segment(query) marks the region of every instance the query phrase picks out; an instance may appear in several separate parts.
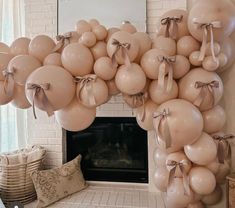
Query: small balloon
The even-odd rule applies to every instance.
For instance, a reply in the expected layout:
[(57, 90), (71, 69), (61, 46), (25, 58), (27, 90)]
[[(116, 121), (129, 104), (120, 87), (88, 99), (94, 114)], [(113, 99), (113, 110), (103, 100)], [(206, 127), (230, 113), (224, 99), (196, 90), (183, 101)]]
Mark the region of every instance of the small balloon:
[(95, 45), (96, 43), (96, 37), (94, 33), (92, 32), (87, 32), (83, 33), (79, 40), (79, 44), (80, 43), (86, 46), (86, 47), (90, 47), (89, 48)]
[(137, 30), (134, 25), (133, 25), (128, 21), (124, 21), (120, 27), (120, 30), (123, 31), (133, 34), (137, 32)]
[(31, 40), (30, 39), (25, 37), (20, 37), (22, 38), (18, 38), (14, 41), (13, 42), (10, 47), (10, 50), (11, 54), (15, 55), (13, 56), (22, 55), (27, 55), (28, 53), (28, 48)]
[(167, 55), (172, 56), (176, 55), (176, 41), (174, 39), (167, 37), (161, 36), (159, 36), (154, 39), (153, 40), (152, 48), (154, 48), (164, 51)]
[(97, 40), (100, 41), (102, 41), (107, 37), (108, 33), (106, 28), (102, 25), (99, 25), (95, 26), (92, 30), (92, 31), (95, 35)]
[(189, 57), (192, 52), (197, 51), (200, 49), (200, 43), (195, 39), (191, 36), (185, 36), (181, 38), (180, 38), (177, 43), (177, 53), (178, 55), (182, 55), (188, 57)]
[(98, 41), (94, 46), (90, 48), (90, 49), (95, 60), (96, 60), (102, 57), (106, 57), (108, 55), (107, 52), (106, 47), (106, 43), (102, 41)]
[(49, 54), (45, 59), (44, 58), (43, 65), (51, 65), (62, 66), (61, 55), (60, 53), (53, 53)]

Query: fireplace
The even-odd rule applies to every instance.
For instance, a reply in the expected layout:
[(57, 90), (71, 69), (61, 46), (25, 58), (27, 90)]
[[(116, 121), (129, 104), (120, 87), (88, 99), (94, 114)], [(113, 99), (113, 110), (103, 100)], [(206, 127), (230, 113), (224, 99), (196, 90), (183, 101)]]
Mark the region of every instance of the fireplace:
[(70, 161), (80, 153), (83, 157), (81, 165), (85, 179), (91, 181), (104, 181), (121, 182), (148, 183), (148, 149), (147, 132), (141, 129), (138, 125), (135, 118), (127, 117), (97, 117), (91, 126), (83, 131), (75, 132), (66, 131), (66, 161)]

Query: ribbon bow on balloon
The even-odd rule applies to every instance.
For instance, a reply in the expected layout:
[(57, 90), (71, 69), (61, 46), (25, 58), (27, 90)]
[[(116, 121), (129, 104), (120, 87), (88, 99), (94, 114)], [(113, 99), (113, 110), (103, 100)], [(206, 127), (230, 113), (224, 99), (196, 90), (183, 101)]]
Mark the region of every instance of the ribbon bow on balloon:
[(54, 114), (54, 110), (45, 92), (45, 90), (49, 90), (50, 88), (50, 83), (38, 84), (32, 83), (28, 83), (27, 85), (27, 89), (29, 90), (33, 90), (33, 111), (35, 119), (37, 119), (35, 107), (35, 102), (39, 108), (47, 112), (48, 116), (52, 116)]
[(53, 50), (53, 52), (57, 52), (58, 51), (63, 47), (70, 43), (70, 38), (72, 37), (72, 33), (71, 32), (67, 32), (69, 33), (65, 33), (64, 35), (58, 35), (56, 36), (56, 40), (58, 41), (56, 45)]
[(179, 16), (181, 17), (168, 17), (161, 19), (161, 25), (166, 25), (165, 33), (165, 37), (171, 37), (171, 38), (176, 40), (178, 35), (178, 23), (180, 23), (182, 21), (183, 17), (183, 15)]
[(196, 89), (201, 88), (200, 91), (199, 95), (198, 95), (193, 104), (197, 106), (197, 107), (201, 107), (206, 96), (209, 96), (209, 100), (210, 102), (209, 104), (212, 108), (214, 105), (214, 88), (219, 88), (219, 82), (214, 80), (215, 81), (207, 82), (209, 83), (204, 83), (199, 81), (195, 82), (195, 87)]
[(10, 68), (8, 68), (2, 71), (2, 73), (5, 78), (4, 83), (4, 92), (8, 97), (12, 97), (14, 92), (14, 84), (15, 86), (14, 73), (16, 72), (16, 68), (13, 67), (9, 69)]
[(111, 57), (113, 66), (116, 68), (118, 64), (117, 65), (116, 56), (119, 50), (120, 52), (121, 50), (122, 57), (124, 60), (126, 66), (129, 66), (131, 64), (130, 61), (128, 54), (128, 50), (130, 49), (131, 45), (130, 43), (120, 43), (118, 40), (114, 39), (113, 38), (112, 45), (116, 46), (116, 48), (114, 52)]
[(170, 133), (169, 127), (168, 125), (167, 118), (170, 114), (169, 109), (165, 109), (161, 112), (155, 112), (153, 115), (153, 122), (156, 133), (157, 139), (158, 144), (159, 142), (159, 140), (163, 140), (165, 143), (165, 145), (166, 149), (170, 147), (171, 147), (171, 143), (172, 139)]
[(185, 194), (190, 195), (191, 193), (189, 185), (189, 179), (187, 175), (185, 170), (185, 166), (187, 166), (189, 165), (189, 161), (187, 160), (183, 160), (179, 162), (172, 160), (168, 160), (166, 165), (170, 168), (170, 171), (168, 181), (168, 188), (169, 186), (172, 182), (175, 176), (175, 174), (177, 167), (178, 167), (182, 175), (183, 179), (183, 183)]
[(96, 81), (97, 77), (96, 75), (91, 75), (88, 77), (80, 77), (78, 76), (74, 78), (74, 80), (75, 82), (80, 84), (79, 87), (78, 93), (78, 97), (81, 101), (81, 99), (80, 95), (82, 90), (84, 89), (86, 92), (89, 102), (89, 103), (91, 106), (95, 106), (96, 105), (96, 101), (94, 95), (92, 91), (93, 89), (93, 83)]
[(157, 56), (158, 61), (160, 62), (158, 74), (158, 85), (162, 91), (164, 90), (164, 86), (166, 71), (166, 67), (168, 67), (168, 76), (166, 92), (168, 92), (172, 89), (173, 81), (173, 68), (172, 64), (175, 63), (176, 59), (176, 57), (175, 56), (171, 56), (165, 57), (167, 56), (158, 55), (160, 56)]
[(226, 160), (231, 159), (231, 146), (228, 140), (234, 138), (234, 135), (230, 134), (228, 135), (221, 136), (217, 135), (214, 135), (213, 138), (214, 140), (218, 141), (218, 145), (217, 154), (219, 162), (223, 164), (225, 161)]
[(138, 107), (143, 106), (143, 110), (141, 115), (140, 118), (141, 121), (144, 122), (146, 115), (145, 102), (148, 97), (148, 93), (146, 92), (141, 92), (133, 95), (129, 95), (132, 99), (132, 104), (133, 108), (137, 108)]
[(203, 38), (202, 45), (200, 50), (200, 54), (198, 59), (199, 61), (203, 61), (205, 57), (207, 41), (208, 37), (208, 32), (210, 32), (210, 44), (212, 56), (215, 61), (216, 61), (216, 59), (214, 49), (214, 36), (213, 29), (215, 29), (222, 28), (222, 24), (221, 21), (214, 21), (209, 23), (201, 22), (194, 18), (193, 23), (198, 25), (198, 28), (203, 30)]

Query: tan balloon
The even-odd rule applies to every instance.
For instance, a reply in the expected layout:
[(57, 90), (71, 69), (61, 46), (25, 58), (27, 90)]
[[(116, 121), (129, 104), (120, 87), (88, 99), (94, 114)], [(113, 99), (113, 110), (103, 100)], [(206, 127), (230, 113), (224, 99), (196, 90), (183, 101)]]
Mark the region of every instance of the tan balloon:
[[(137, 107), (136, 116), (136, 120), (139, 126), (143, 129), (147, 131), (154, 130), (153, 123), (153, 113), (157, 110), (158, 106), (157, 104), (150, 100), (148, 100), (145, 104), (145, 105), (138, 108)], [(145, 115), (144, 117), (143, 119), (143, 115)]]
[(135, 60), (136, 63), (140, 63), (141, 58), (145, 52), (146, 52), (151, 49), (152, 41), (148, 34), (144, 32), (137, 32), (133, 34), (133, 36), (137, 41), (139, 44), (139, 50), (138, 55)]
[(10, 61), (14, 56), (11, 54), (4, 53), (0, 53), (0, 81), (4, 81), (5, 80), (5, 76), (4, 78), (2, 71), (3, 73), (3, 70), (7, 69), (8, 64)]
[[(213, 28), (214, 39), (215, 41), (219, 41), (227, 37), (233, 32), (234, 28), (235, 12), (235, 8), (233, 4), (230, 0), (203, 0), (205, 1), (200, 1), (196, 4), (192, 8), (189, 13), (188, 22), (188, 28), (192, 36), (197, 39), (197, 40), (202, 41), (203, 37), (203, 30), (197, 26), (199, 25), (194, 23), (194, 21), (199, 21), (202, 23), (210, 23), (216, 21), (222, 22), (221, 23), (222, 27), (214, 29)], [(208, 35), (208, 41), (210, 36), (211, 35)]]
[[(220, 52), (221, 48), (219, 43), (215, 42), (213, 44), (213, 48), (215, 56), (217, 56)], [(206, 56), (212, 56), (211, 45), (211, 44), (209, 41), (206, 46)]]
[[(169, 127), (169, 131), (171, 136), (171, 147), (177, 149), (179, 149), (186, 145), (194, 143), (199, 137), (201, 135), (203, 127), (203, 121), (202, 116), (198, 109), (195, 106), (188, 102), (184, 100), (180, 99), (174, 99), (164, 103), (159, 106), (156, 112), (163, 112), (164, 108), (165, 110), (169, 109), (169, 114), (167, 117), (167, 122)], [(160, 128), (160, 131), (163, 132), (163, 129)], [(162, 124), (162, 128), (164, 127)]]
[(112, 27), (107, 30), (107, 35), (105, 41), (107, 43), (111, 36), (115, 33), (119, 31), (120, 31), (120, 29), (115, 27)]
[(4, 86), (4, 81), (0, 81), (0, 105), (4, 105), (10, 102), (13, 98), (13, 96), (9, 96), (5, 93)]
[(10, 53), (10, 49), (9, 46), (2, 42), (0, 42), (0, 53)]
[(115, 79), (110, 80), (106, 81), (106, 82), (108, 89), (109, 96), (113, 96), (119, 94), (120, 92), (120, 91), (117, 87), (115, 81)]
[(16, 38), (18, 39), (14, 40), (10, 47), (10, 53), (14, 55), (14, 56), (21, 55), (27, 55), (28, 53), (28, 48), (31, 40), (30, 39), (25, 37), (20, 37), (22, 38)]
[(186, 192), (185, 191), (183, 183), (183, 179), (181, 178), (174, 178), (173, 182), (170, 185), (167, 190), (167, 193), (165, 199), (165, 203), (167, 208), (180, 208), (187, 207), (193, 200), (193, 194), (188, 195), (184, 193)]
[[(184, 10), (178, 9), (173, 9), (168, 11), (161, 16), (160, 20), (168, 17), (173, 18), (171, 17), (176, 17), (181, 18), (179, 17), (183, 16), (182, 21), (181, 21), (177, 24), (178, 26), (177, 39), (178, 39), (184, 36), (189, 35), (188, 27), (187, 26), (188, 12)], [(165, 35), (166, 25), (160, 25), (160, 22), (159, 24), (160, 28), (158, 34), (160, 35)]]
[(167, 101), (178, 97), (178, 86), (175, 80), (173, 80), (173, 84), (171, 89), (168, 93), (167, 90), (167, 79), (166, 77), (164, 83), (164, 87), (162, 90), (158, 83), (158, 80), (153, 80), (150, 85), (149, 88), (149, 93), (150, 97), (155, 103), (160, 104), (161, 104)]
[(35, 37), (30, 41), (30, 42), (28, 50), (29, 50), (29, 55), (31, 55), (38, 59), (42, 62), (43, 62), (44, 58), (51, 53), (52, 53), (53, 49), (55, 48), (55, 44), (53, 40), (49, 36), (43, 35), (39, 35)]
[(8, 69), (15, 69), (14, 76), (14, 78), (15, 82), (20, 84), (25, 85), (25, 83), (29, 75), (38, 68), (41, 67), (41, 64), (39, 60), (34, 57), (30, 55), (19, 55), (17, 56), (16, 56), (10, 61), (8, 65)]
[(218, 174), (217, 173), (219, 170), (220, 162), (219, 164), (218, 157), (216, 157), (215, 160), (214, 160), (205, 166), (207, 168), (214, 174)]
[[(169, 171), (173, 168), (171, 166), (167, 165), (170, 161), (174, 161), (178, 163), (183, 163), (183, 167), (186, 174), (190, 171), (192, 164), (191, 162), (184, 153), (183, 151), (178, 151), (180, 152), (175, 152), (168, 155), (166, 159), (166, 166), (168, 171)], [(179, 178), (183, 177), (182, 173), (178, 165), (176, 168), (175, 175), (175, 177), (181, 177)]]
[(166, 150), (158, 148), (156, 148), (153, 155), (153, 158), (155, 162), (156, 166), (161, 167), (166, 167), (166, 166), (167, 151)]
[(228, 62), (228, 58), (227, 55), (223, 54), (225, 53), (220, 53), (217, 57), (219, 61), (219, 69), (220, 69), (225, 66), (226, 66)]
[[(95, 81), (90, 82), (92, 83), (87, 83), (91, 85), (91, 94), (87, 88), (89, 87), (85, 86), (80, 90), (79, 90), (81, 86), (80, 85), (82, 84), (78, 84), (77, 87), (77, 96), (78, 100), (80, 100), (83, 105), (90, 108), (98, 106), (104, 103), (108, 100), (109, 95), (108, 94), (108, 88), (106, 84), (102, 79), (98, 78), (96, 78)], [(93, 97), (95, 101), (94, 103), (90, 103), (91, 97)], [(84, 78), (88, 78), (92, 75), (90, 74), (85, 76), (84, 77)]]
[(205, 58), (202, 63), (203, 68), (208, 71), (214, 71), (218, 69), (219, 67), (219, 60), (220, 59), (216, 58), (214, 60), (212, 56), (209, 56), (205, 57)]
[(108, 54), (107, 55), (106, 43), (103, 41), (98, 41), (91, 49), (92, 54), (95, 60), (96, 60), (102, 57), (106, 57)]
[(146, 78), (145, 74), (142, 69), (138, 64), (132, 63), (128, 66), (122, 65), (118, 70), (115, 77), (115, 82), (117, 86), (117, 87), (121, 92), (132, 95), (136, 94), (142, 91), (145, 86), (146, 82)]
[[(158, 60), (158, 56), (166, 56), (168, 55), (164, 52), (158, 49), (152, 49), (148, 51), (142, 56), (141, 62), (141, 66), (144, 71), (146, 75), (149, 79), (158, 79), (158, 75), (159, 71), (160, 61)], [(168, 67), (166, 67), (165, 75), (166, 74), (168, 73)]]
[(190, 69), (190, 64), (188, 59), (184, 56), (180, 55), (176, 55), (176, 60), (174, 64), (173, 62), (173, 75), (174, 79), (179, 79), (183, 77)]
[(199, 61), (200, 51), (195, 51), (190, 54), (189, 59), (190, 63), (194, 66), (202, 66), (202, 61)]
[(219, 167), (219, 169), (215, 176), (216, 178), (217, 183), (221, 184), (225, 183), (226, 179), (226, 177), (230, 174), (231, 170), (230, 166), (226, 161), (224, 164), (220, 164)]
[(152, 49), (153, 48), (154, 48), (164, 51), (167, 55), (172, 56), (176, 55), (176, 41), (174, 39), (167, 37), (161, 36), (159, 36), (153, 39)]
[(169, 173), (167, 169), (164, 167), (158, 167), (154, 173), (153, 178), (154, 183), (157, 189), (163, 192), (166, 192), (168, 184)]
[(220, 186), (218, 185), (217, 185), (213, 192), (211, 194), (203, 196), (202, 200), (201, 200), (204, 204), (209, 205), (214, 205), (220, 202), (221, 201), (223, 192)]
[(76, 24), (75, 29), (79, 35), (81, 35), (85, 32), (90, 32), (92, 30), (91, 26), (87, 21), (83, 20), (79, 20)]
[[(47, 66), (43, 66), (37, 69), (32, 73), (30, 75), (27, 80), (26, 87), (26, 94), (27, 98), (32, 105), (33, 101), (33, 90), (27, 89), (27, 84), (29, 83), (36, 84), (40, 85), (41, 84), (49, 83), (50, 85), (49, 90), (44, 90), (45, 93), (54, 111), (58, 110), (64, 107), (69, 104), (72, 100), (75, 94), (75, 85), (72, 75), (63, 68), (58, 66), (48, 65)], [(36, 102), (35, 101), (35, 106), (43, 110), (41, 106)]]
[(114, 78), (117, 71), (117, 68), (113, 67), (112, 60), (108, 57), (102, 57), (98, 59), (97, 59), (94, 65), (94, 72), (97, 76), (106, 81), (109, 80), (113, 79)]
[(87, 74), (91, 73), (93, 66), (94, 61), (91, 53), (89, 49), (81, 44), (77, 43), (74, 43), (67, 45), (64, 49), (61, 56), (61, 60), (64, 67), (74, 76), (83, 76)]
[(69, 131), (80, 131), (85, 129), (91, 125), (95, 119), (96, 115), (96, 108), (88, 108), (84, 106), (75, 99), (70, 103), (70, 104), (63, 108), (58, 111), (55, 112), (55, 117), (58, 123), (65, 129)]
[(92, 30), (92, 31), (95, 35), (97, 40), (99, 41), (103, 41), (106, 37), (108, 33), (106, 28), (104, 28), (106, 27), (102, 25), (99, 25), (95, 26)]
[(120, 29), (122, 31), (123, 31), (133, 34), (137, 32), (137, 30), (135, 26), (128, 21), (125, 21), (121, 24)]
[(217, 154), (217, 147), (215, 143), (214, 142), (213, 138), (209, 135), (207, 133), (203, 132), (201, 136), (199, 137), (197, 141), (190, 145), (186, 145), (184, 148), (185, 153), (190, 160), (194, 163), (200, 165), (206, 165), (213, 161), (216, 158)]
[(53, 53), (49, 54), (45, 59), (44, 58), (43, 65), (51, 65), (62, 66), (61, 55), (60, 53)]
[(203, 195), (211, 194), (214, 190), (216, 186), (216, 180), (214, 175), (211, 171), (206, 168), (202, 167), (194, 167), (190, 170), (189, 175), (189, 180), (190, 186), (195, 193)]
[(100, 24), (98, 20), (96, 19), (91, 19), (90, 18), (89, 23), (91, 27), (92, 28), (93, 28)]
[[(194, 103), (197, 98), (200, 94), (201, 88), (195, 88), (195, 83), (199, 81), (205, 83), (209, 83), (213, 81), (218, 81), (219, 83), (219, 87), (217, 88), (213, 87), (214, 93), (214, 106), (219, 102), (222, 96), (223, 92), (223, 84), (221, 79), (217, 74), (213, 72), (209, 72), (201, 68), (197, 68), (193, 69), (182, 78), (179, 83), (179, 98), (181, 98), (189, 101), (193, 103)], [(199, 109), (202, 111), (210, 110), (213, 106), (210, 105), (211, 101), (209, 96), (207, 95), (206, 95)]]
[(178, 55), (182, 55), (188, 57), (189, 57), (192, 52), (197, 51), (200, 49), (200, 43), (195, 39), (191, 36), (185, 36), (183, 37), (182, 37), (178, 40), (177, 45), (177, 53)]
[(14, 86), (13, 101), (12, 99), (11, 103), (14, 107), (22, 109), (26, 109), (31, 107), (31, 105), (27, 99), (25, 92), (25, 86), (16, 85)]
[[(113, 45), (113, 41), (116, 40), (123, 44), (125, 43), (130, 44), (130, 48), (128, 50), (127, 48), (127, 53), (130, 60), (130, 61), (134, 61), (137, 56), (138, 56), (139, 50), (139, 45), (137, 41), (133, 36), (133, 35), (127, 32), (123, 31), (118, 31), (120, 32), (116, 32), (112, 35), (107, 43), (107, 52), (110, 58), (111, 57), (112, 57), (117, 47), (116, 45)], [(118, 64), (124, 64), (124, 60), (122, 52), (122, 50), (119, 50), (116, 54), (116, 56), (115, 57)]]
[(187, 208), (203, 208), (206, 206), (202, 205), (204, 204), (200, 202), (200, 201), (198, 202), (192, 203), (187, 206)]
[(89, 48), (95, 45), (96, 43), (96, 37), (94, 33), (92, 32), (87, 32), (83, 33), (79, 40), (79, 44), (80, 43), (86, 46), (86, 47), (90, 47)]
[(204, 122), (204, 131), (208, 133), (209, 134), (215, 133), (219, 131), (224, 127), (226, 120), (226, 115), (224, 109), (220, 106), (218, 105), (213, 108), (207, 111), (205, 111), (202, 113)]

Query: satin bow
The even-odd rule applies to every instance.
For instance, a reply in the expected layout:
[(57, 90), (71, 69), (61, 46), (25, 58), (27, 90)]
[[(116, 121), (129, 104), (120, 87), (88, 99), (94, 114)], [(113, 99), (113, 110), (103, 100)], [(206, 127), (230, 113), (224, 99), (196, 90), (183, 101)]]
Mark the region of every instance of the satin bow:
[(56, 52), (60, 50), (61, 48), (70, 43), (70, 38), (72, 37), (72, 33), (71, 32), (67, 32), (69, 33), (65, 33), (64, 35), (58, 35), (56, 36), (56, 40), (58, 41), (56, 45), (53, 50), (53, 52)]
[[(141, 115), (140, 118), (141, 121), (144, 122), (146, 115), (145, 102), (148, 97), (148, 93), (147, 92), (143, 93), (145, 92), (140, 92), (140, 93), (133, 95), (129, 95), (132, 99), (132, 105), (134, 108), (138, 107), (143, 106), (143, 110)], [(141, 105), (138, 104), (141, 103)]]

